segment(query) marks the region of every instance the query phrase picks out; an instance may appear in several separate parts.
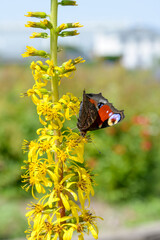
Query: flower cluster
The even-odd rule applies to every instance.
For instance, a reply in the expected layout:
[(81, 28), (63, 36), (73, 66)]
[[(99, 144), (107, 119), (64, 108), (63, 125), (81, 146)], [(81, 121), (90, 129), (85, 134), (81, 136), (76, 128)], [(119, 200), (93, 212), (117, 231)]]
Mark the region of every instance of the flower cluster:
[[(90, 200), (90, 195), (94, 195), (93, 184), (94, 186), (94, 176), (84, 162), (84, 144), (88, 141), (87, 137), (83, 137), (78, 133), (65, 126), (65, 122), (71, 119), (78, 114), (80, 105), (80, 100), (71, 93), (66, 93), (60, 98), (54, 97), (58, 95), (57, 90), (63, 77), (69, 77), (72, 72), (76, 70), (75, 65), (85, 61), (80, 57), (75, 59), (71, 59), (58, 66), (55, 60), (52, 56), (57, 49), (50, 49), (50, 53), (27, 46), (27, 51), (22, 55), (23, 57), (36, 56), (47, 58), (47, 61), (43, 61), (32, 62), (30, 67), (32, 71), (34, 82), (33, 87), (26, 92), (23, 96), (27, 96), (31, 98), (37, 109), (37, 113), (42, 127), (37, 130), (37, 139), (30, 141), (24, 140), (22, 149), (28, 156), (24, 162), (22, 180), (24, 184), (23, 187), (27, 192), (30, 188), (36, 202), (30, 204), (26, 215), (28, 219), (29, 229), (26, 231), (28, 240), (54, 240), (58, 239), (71, 240), (74, 232), (78, 233), (78, 240), (84, 240), (84, 234), (91, 232), (94, 238), (98, 240), (98, 230), (96, 222), (97, 217), (89, 210)], [(64, 29), (81, 27), (80, 23), (67, 23), (55, 28), (54, 23), (46, 19), (49, 15), (43, 12), (28, 12), (27, 17), (34, 17), (44, 19), (39, 22), (28, 22), (26, 27), (31, 27), (50, 30), (51, 42), (54, 28), (55, 37), (76, 35), (76, 31), (64, 31)], [(48, 33), (33, 33), (31, 38), (49, 38)], [(76, 1), (70, 1), (64, 0), (58, 3), (63, 6), (70, 5), (76, 5)], [(52, 2), (57, 0), (50, 0)]]

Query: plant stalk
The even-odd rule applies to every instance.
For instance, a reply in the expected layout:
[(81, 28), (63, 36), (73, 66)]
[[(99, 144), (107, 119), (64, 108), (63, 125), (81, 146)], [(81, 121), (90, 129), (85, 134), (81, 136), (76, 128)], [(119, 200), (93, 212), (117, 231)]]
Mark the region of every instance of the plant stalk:
[[(57, 27), (57, 23), (58, 7), (58, 1), (56, 0), (51, 0), (51, 9), (50, 20), (52, 24), (53, 28), (50, 31), (50, 50), (51, 60), (53, 60), (54, 67), (55, 66), (57, 66), (57, 49), (58, 35), (56, 31)], [(51, 78), (51, 85), (52, 97), (53, 103), (57, 102), (59, 99), (58, 79), (58, 75), (56, 73), (55, 76)], [(59, 183), (63, 178), (63, 163), (61, 162), (58, 163), (58, 158), (56, 152), (55, 155), (55, 162), (60, 165), (58, 166), (59, 170)], [(64, 217), (65, 215), (65, 209), (62, 200), (59, 195), (60, 200), (58, 203), (60, 209), (59, 213), (60, 212), (61, 217)], [(54, 130), (54, 134), (57, 136), (60, 136), (61, 134), (60, 130)], [(60, 148), (60, 144), (58, 140), (54, 142), (58, 148), (59, 146)], [(63, 240), (63, 235), (61, 232), (59, 235), (59, 240)]]
[[(57, 24), (58, 5), (58, 1), (56, 0), (51, 0), (51, 11), (50, 20), (52, 24), (53, 28), (50, 31), (50, 48), (51, 60), (53, 60), (54, 67), (55, 66), (57, 66), (57, 44), (58, 36), (56, 32)], [(51, 80), (51, 86), (52, 90), (53, 102), (55, 102), (59, 100), (58, 82), (58, 75), (55, 75)]]

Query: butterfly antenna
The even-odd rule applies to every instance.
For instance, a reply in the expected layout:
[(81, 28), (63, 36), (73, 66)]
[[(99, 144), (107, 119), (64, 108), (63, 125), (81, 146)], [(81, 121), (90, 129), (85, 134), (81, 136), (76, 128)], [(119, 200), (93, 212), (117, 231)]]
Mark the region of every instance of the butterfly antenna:
[(95, 143), (95, 142), (92, 141), (92, 142), (95, 147), (95, 148), (99, 154), (102, 154), (101, 151), (100, 152)]
[(75, 127), (70, 130), (74, 130), (78, 128), (79, 127)]

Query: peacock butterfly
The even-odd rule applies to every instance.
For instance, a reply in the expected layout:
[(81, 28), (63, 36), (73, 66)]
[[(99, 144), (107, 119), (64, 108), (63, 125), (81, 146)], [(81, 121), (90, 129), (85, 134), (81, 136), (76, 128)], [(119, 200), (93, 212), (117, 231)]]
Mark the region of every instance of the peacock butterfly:
[(103, 97), (101, 93), (97, 94), (86, 94), (84, 90), (83, 93), (83, 99), (80, 106), (79, 116), (77, 126), (79, 129), (82, 136), (85, 136), (87, 131), (97, 130), (98, 129), (112, 126), (123, 120), (125, 116), (124, 115), (123, 110), (118, 110), (110, 103), (109, 103), (107, 99)]

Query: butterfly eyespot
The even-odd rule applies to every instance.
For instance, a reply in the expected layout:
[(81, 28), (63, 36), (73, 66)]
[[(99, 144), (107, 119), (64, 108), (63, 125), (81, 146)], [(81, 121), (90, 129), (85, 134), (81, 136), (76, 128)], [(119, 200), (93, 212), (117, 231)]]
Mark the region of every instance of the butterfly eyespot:
[(108, 120), (108, 125), (111, 126), (117, 124), (120, 120), (121, 119), (120, 114), (113, 114)]
[(99, 109), (105, 104), (101, 102), (100, 101), (97, 105)]

